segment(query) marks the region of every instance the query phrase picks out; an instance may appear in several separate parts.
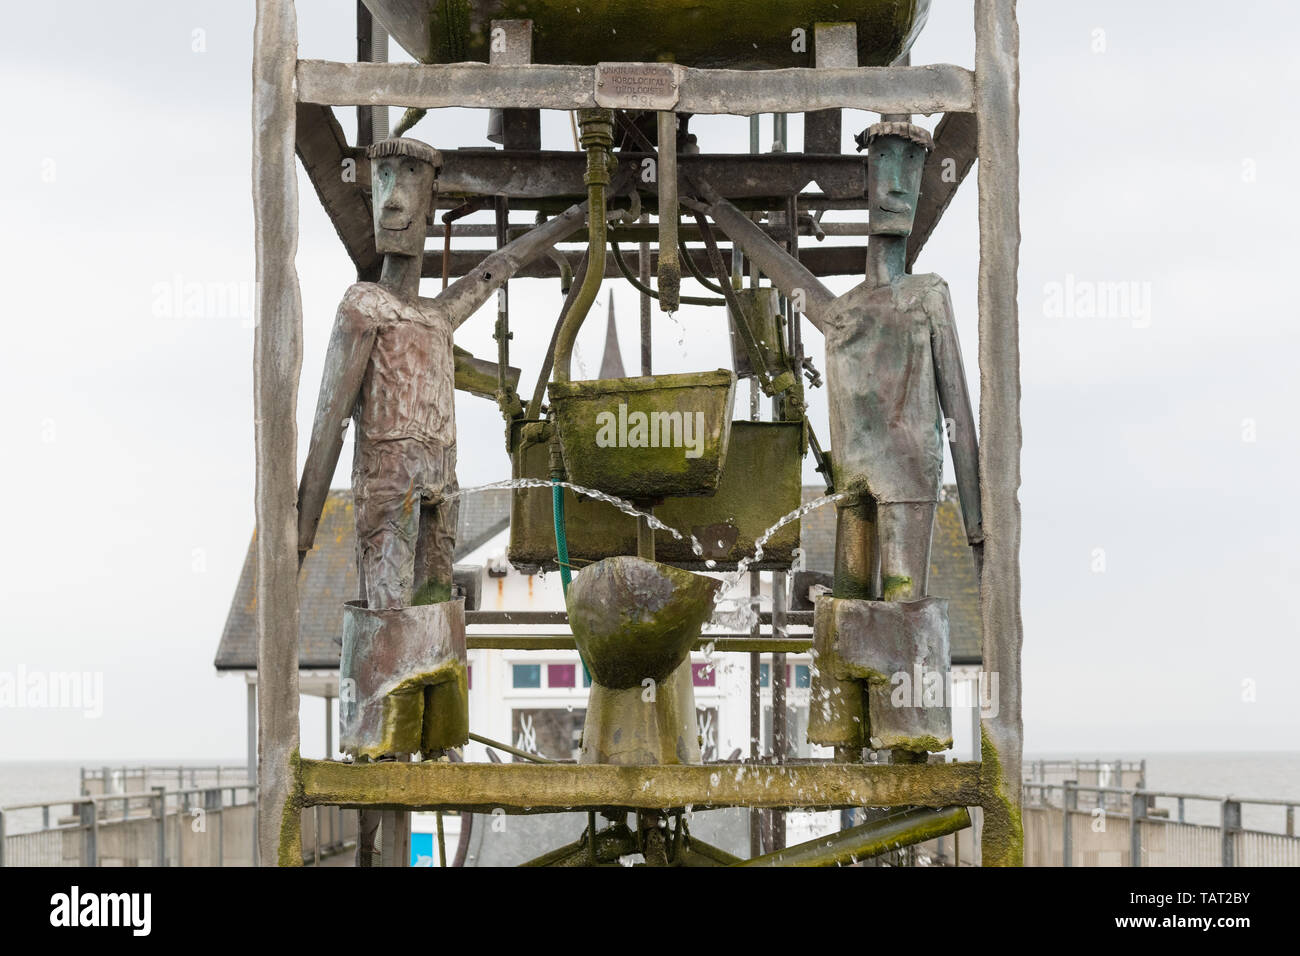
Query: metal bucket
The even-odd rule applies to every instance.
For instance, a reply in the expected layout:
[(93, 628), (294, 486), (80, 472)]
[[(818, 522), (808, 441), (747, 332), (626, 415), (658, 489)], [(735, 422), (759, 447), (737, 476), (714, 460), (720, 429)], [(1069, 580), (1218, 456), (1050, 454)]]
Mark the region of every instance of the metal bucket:
[(551, 382), (549, 392), (568, 479), (577, 484), (631, 500), (656, 500), (671, 496), (713, 495), (717, 490), (727, 453), (735, 379), (733, 372), (721, 369), (709, 372), (572, 382)]
[[(413, 58), (423, 62), (489, 61), (492, 20), (523, 19), (533, 22), (533, 63), (653, 62), (668, 57), (685, 66), (742, 69), (764, 69), (814, 66), (813, 23), (854, 21), (858, 29), (858, 55), (860, 66), (887, 66), (908, 50), (927, 19), (931, 0), (586, 0), (577, 4), (571, 0), (364, 0), (377, 20)], [(804, 30), (808, 43), (792, 42), (796, 30)]]
[[(754, 554), (755, 540), (784, 515), (800, 506), (802, 477), (802, 422), (754, 422), (732, 421), (726, 460), (716, 494), (710, 497), (667, 498), (654, 512), (666, 525), (694, 535), (703, 546), (703, 555), (695, 555), (688, 541), (679, 541), (664, 531), (655, 532), (656, 560), (692, 570), (709, 570), (704, 561), (715, 561), (714, 570), (731, 570), (741, 558)], [(571, 560), (582, 563), (636, 551), (636, 521), (613, 507), (566, 491), (567, 540)], [(518, 567), (555, 569), (556, 554), (551, 491), (545, 488), (515, 489), (511, 506), (509, 559)], [(547, 479), (549, 463), (548, 435), (543, 424), (517, 422), (514, 427), (513, 477)], [(757, 569), (789, 569), (800, 541), (800, 525), (797, 521), (784, 526), (765, 543), (763, 560), (753, 566)], [(755, 494), (755, 475), (762, 475), (763, 494)]]

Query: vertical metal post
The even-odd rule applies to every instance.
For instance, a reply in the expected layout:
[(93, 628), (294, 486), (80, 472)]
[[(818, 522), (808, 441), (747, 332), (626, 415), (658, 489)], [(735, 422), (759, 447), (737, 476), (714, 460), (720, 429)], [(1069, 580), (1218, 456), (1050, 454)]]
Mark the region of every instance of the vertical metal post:
[(3, 809), (0, 809), (0, 869), (5, 867), (6, 832), (5, 815)]
[(1295, 807), (1288, 805), (1286, 808), (1286, 820), (1285, 831), (1287, 836), (1291, 837), (1295, 836)]
[[(370, 62), (372, 58), (373, 26), (372, 15), (362, 0), (357, 0), (356, 7), (357, 37), (357, 59), (359, 63)], [(356, 106), (357, 128), (357, 146), (364, 147), (373, 144), (373, 106)]]
[(155, 843), (154, 866), (163, 867), (167, 865), (166, 842), (166, 806), (165, 787), (155, 785), (152, 789), (151, 804), (151, 812), (155, 822)]
[[(773, 753), (775, 764), (786, 763), (788, 746), (787, 703), (787, 658), (785, 652), (771, 654), (770, 683), (772, 695), (773, 729)], [(787, 574), (781, 570), (772, 573), (773, 635), (778, 641), (787, 638)], [(773, 810), (772, 815), (772, 852), (786, 848), (786, 819), (784, 810)]]
[(314, 861), (314, 866), (320, 867), (321, 861), (321, 820), (320, 805), (313, 806), (314, 822), (314, 849), (313, 853)]
[(295, 148), (296, 108), (294, 82), (297, 59), (296, 14), (292, 0), (257, 0), (253, 53), (253, 182), (257, 285), (254, 360), (256, 563), (255, 595), (258, 642), (259, 845), (262, 862), (301, 865), (301, 825), (293, 806), (297, 788), (296, 765), (299, 744), (297, 506), (297, 397), (302, 358), (301, 300), (296, 269), (298, 206)]
[(658, 139), (656, 180), (658, 196), (659, 230), (658, 284), (660, 311), (674, 313), (679, 309), (680, 299), (681, 265), (678, 249), (678, 217), (677, 114), (672, 111), (659, 111), (658, 116)]
[(1142, 867), (1142, 825), (1148, 815), (1148, 804), (1146, 795), (1138, 791), (1130, 793), (1130, 867)]
[(1178, 808), (1178, 823), (1185, 823), (1185, 797), (1179, 796), (1177, 800)]
[(246, 700), (246, 732), (247, 746), (246, 750), (247, 764), (247, 782), (254, 785), (257, 780), (257, 747), (258, 741), (257, 718), (258, 711), (257, 696), (257, 684), (250, 681), (247, 685)]
[(980, 585), (984, 667), (998, 679), (999, 702), (996, 712), (981, 721), (983, 832), (984, 865), (1021, 865), (1023, 861), (1023, 829), (1020, 812), (1023, 733), (1020, 666), (1023, 632), (1020, 608), (1020, 509), (1018, 499), (1021, 442), (1017, 283), (1019, 241), (1018, 72), (1019, 40), (1015, 0), (975, 0), (975, 98), (978, 123), (978, 202), (980, 241), (979, 279), (980, 463), (984, 550)]
[[(639, 295), (640, 339), (640, 375), (645, 376), (651, 375), (652, 359), (651, 297), (642, 291)], [(638, 274), (642, 286), (649, 288), (651, 271), (650, 243), (644, 242), (638, 246)], [(638, 222), (649, 225), (650, 219), (648, 214), (643, 214)]]
[(43, 829), (50, 829), (50, 808), (48, 804), (44, 804), (41, 809), (42, 813), (42, 825)]
[(1065, 780), (1063, 787), (1063, 858), (1062, 865), (1066, 867), (1073, 866), (1072, 813), (1077, 806), (1077, 780)]
[(97, 817), (95, 803), (91, 800), (78, 804), (78, 814), (80, 827), (82, 832), (81, 849), (81, 866), (86, 867), (94, 867), (98, 865), (97, 830)]
[(334, 713), (333, 698), (327, 690), (324, 698), (325, 714), (325, 759), (331, 761), (335, 759), (335, 752), (333, 736), (334, 728)]
[(1221, 858), (1221, 867), (1235, 867), (1235, 845), (1236, 835), (1242, 828), (1242, 813), (1241, 802), (1227, 798), (1222, 801), (1221, 814), (1221, 829), (1222, 833)]

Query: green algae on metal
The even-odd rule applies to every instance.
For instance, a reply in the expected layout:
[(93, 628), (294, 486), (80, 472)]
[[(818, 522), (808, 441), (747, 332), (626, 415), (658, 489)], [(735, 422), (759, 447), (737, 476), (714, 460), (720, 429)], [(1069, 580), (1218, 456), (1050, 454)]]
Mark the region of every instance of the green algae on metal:
[(985, 866), (1022, 866), (1024, 834), (1021, 810), (1016, 801), (1007, 795), (998, 750), (989, 737), (985, 728), (981, 725), (981, 769), (980, 780), (981, 804), (985, 814), (981, 843), (982, 860)]
[(299, 749), (295, 747), (289, 757), (289, 775), (292, 785), (286, 797), (281, 816), (280, 836), (277, 862), (278, 866), (303, 866), (301, 823), (301, 813), (305, 803), (302, 764)]
[(459, 661), (450, 661), (435, 669), (407, 676), (384, 695), (380, 738), (375, 744), (359, 749), (356, 756), (374, 759), (389, 755), (436, 751), (463, 744), (468, 738), (468, 716), (462, 703), (468, 699), (468, 683), (465, 665)]

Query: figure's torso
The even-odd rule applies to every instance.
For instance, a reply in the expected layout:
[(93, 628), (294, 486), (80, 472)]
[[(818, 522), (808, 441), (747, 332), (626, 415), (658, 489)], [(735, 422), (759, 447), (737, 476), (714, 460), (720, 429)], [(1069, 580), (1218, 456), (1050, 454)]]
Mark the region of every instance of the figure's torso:
[(455, 445), (453, 330), (449, 321), (434, 309), (423, 310), (403, 302), (386, 289), (371, 283), (358, 283), (349, 289), (348, 295), (375, 324), (375, 338), (354, 416), (358, 429), (357, 442), (368, 443), (412, 438), (436, 451)]
[(839, 298), (827, 318), (826, 344), (832, 462), (838, 491), (868, 493), (881, 502), (932, 501), (938, 498), (942, 477), (943, 427), (931, 342), (932, 322), (928, 304), (942, 280), (933, 275), (903, 275), (889, 285), (873, 286), (864, 283)]

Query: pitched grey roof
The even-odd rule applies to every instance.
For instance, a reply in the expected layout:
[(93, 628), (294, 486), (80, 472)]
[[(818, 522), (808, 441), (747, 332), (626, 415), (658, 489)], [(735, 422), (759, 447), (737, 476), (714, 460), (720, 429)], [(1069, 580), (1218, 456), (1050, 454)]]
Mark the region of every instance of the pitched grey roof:
[[(343, 603), (359, 596), (355, 551), (354, 507), (350, 490), (335, 489), (328, 496), (315, 539), (315, 548), (308, 554), (299, 578), (300, 622), (299, 667), (306, 669), (338, 667)], [(214, 662), (218, 670), (255, 669), (256, 663), (255, 597), (253, 591), (255, 535), (248, 550)], [(460, 560), (509, 526), (510, 489), (493, 489), (460, 498), (455, 560)]]
[[(300, 581), (300, 668), (325, 669), (338, 666), (343, 602), (358, 597), (353, 506), (350, 490), (334, 490), (329, 495), (316, 537), (316, 547), (307, 557)], [(952, 655), (954, 663), (979, 663), (981, 640), (978, 587), (954, 489), (947, 488), (936, 519), (932, 550), (930, 595), (948, 598)], [(253, 581), (254, 550), (251, 542), (215, 658), (218, 670), (253, 669), (256, 664)], [(461, 498), (455, 559), (463, 558), (509, 526), (510, 490), (494, 489)], [(812, 511), (801, 521), (801, 542), (808, 571), (831, 571), (834, 565), (835, 509), (829, 506)], [(803, 501), (809, 501), (824, 494), (822, 486), (804, 486)]]

